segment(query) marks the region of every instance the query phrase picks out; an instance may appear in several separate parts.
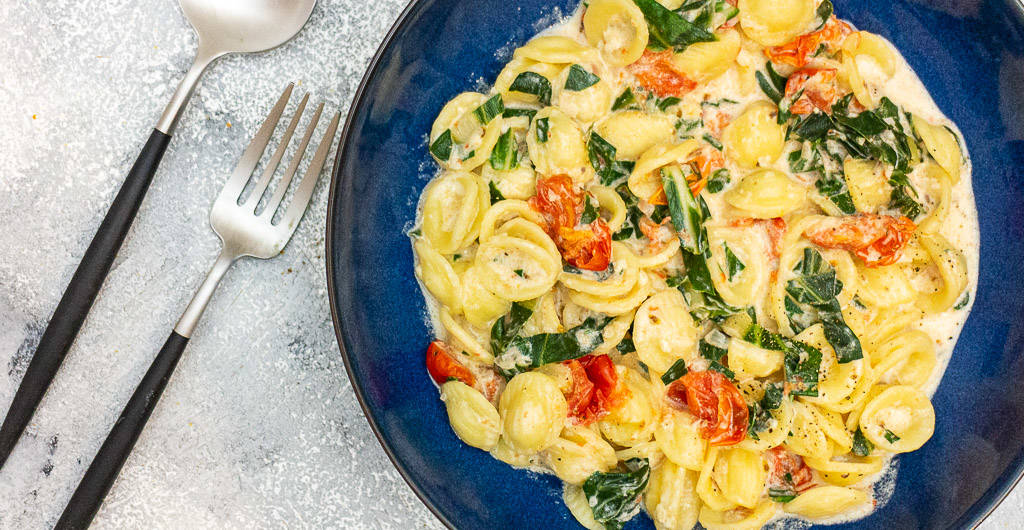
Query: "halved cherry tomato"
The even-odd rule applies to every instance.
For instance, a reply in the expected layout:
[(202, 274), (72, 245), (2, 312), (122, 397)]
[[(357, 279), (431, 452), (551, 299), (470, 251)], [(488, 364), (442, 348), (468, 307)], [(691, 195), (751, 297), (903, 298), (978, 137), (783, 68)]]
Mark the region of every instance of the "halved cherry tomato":
[(547, 178), (538, 179), (536, 185), (536, 195), (529, 200), (531, 206), (543, 215), (548, 225), (547, 231), (553, 238), (557, 237), (559, 227), (574, 227), (577, 220), (577, 206), (580, 200), (574, 189), (572, 179), (566, 175), (555, 175)]
[(476, 378), (472, 372), (456, 360), (449, 352), (448, 346), (443, 341), (434, 341), (429, 346), (426, 353), (426, 364), (429, 375), (439, 385), (443, 384), (450, 379), (456, 379), (470, 386), (475, 386)]
[(681, 97), (695, 88), (697, 83), (687, 78), (675, 68), (671, 60), (673, 51), (653, 52), (649, 50), (645, 50), (641, 58), (627, 67), (628, 71), (633, 74), (641, 87), (660, 97)]
[(586, 270), (605, 270), (610, 262), (611, 250), (611, 230), (603, 219), (598, 218), (585, 227), (576, 228), (579, 220), (581, 197), (575, 192), (571, 178), (563, 174), (537, 180), (537, 194), (530, 199), (531, 206), (543, 215), (547, 224), (547, 231), (562, 253), (563, 258), (572, 266)]
[(827, 68), (825, 69), (805, 69), (792, 74), (786, 84), (785, 97), (792, 98), (802, 91), (801, 95), (791, 104), (790, 109), (793, 114), (804, 115), (813, 113), (816, 108), (827, 113), (831, 113), (831, 108), (839, 98), (839, 90), (837, 84), (837, 70)]
[(870, 214), (859, 214), (842, 217), (831, 217), (824, 219), (805, 231), (808, 238), (821, 247), (847, 250), (854, 253), (863, 260), (869, 268), (894, 264), (900, 258), (901, 252), (916, 229), (916, 225), (908, 217)]
[(766, 53), (772, 62), (790, 65), (800, 69), (807, 64), (812, 57), (816, 56), (819, 49), (823, 46), (829, 55), (835, 54), (840, 48), (846, 37), (853, 32), (853, 28), (847, 23), (832, 16), (820, 30), (797, 37), (793, 40), (782, 45), (766, 48)]
[(708, 370), (688, 373), (670, 384), (666, 394), (671, 404), (681, 408), (685, 406), (702, 421), (701, 436), (714, 446), (722, 446), (733, 445), (745, 439), (748, 427), (748, 411), (746, 403), (736, 386), (720, 372)]
[(607, 355), (589, 355), (576, 359), (562, 363), (569, 367), (573, 383), (572, 389), (566, 398), (568, 407), (568, 414), (578, 424), (588, 424), (604, 416), (619, 400), (615, 391), (618, 381), (618, 376), (614, 364)]
[(610, 263), (611, 255), (611, 229), (603, 219), (599, 218), (589, 224), (589, 229), (577, 230), (579, 229), (560, 227), (559, 232), (559, 237), (556, 243), (559, 247), (566, 262), (575, 267), (583, 270), (602, 271), (606, 269)]
[(801, 492), (813, 487), (813, 474), (802, 458), (781, 446), (777, 446), (766, 453), (767, 458), (770, 465), (770, 472), (768, 482), (769, 487), (774, 487), (782, 489), (792, 489), (797, 492)]

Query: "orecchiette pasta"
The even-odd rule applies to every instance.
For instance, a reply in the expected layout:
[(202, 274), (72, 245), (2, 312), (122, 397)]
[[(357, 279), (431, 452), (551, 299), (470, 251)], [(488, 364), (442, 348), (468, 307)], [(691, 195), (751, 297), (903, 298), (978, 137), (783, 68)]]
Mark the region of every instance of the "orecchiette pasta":
[(520, 373), (511, 379), (501, 395), (498, 409), (501, 421), (501, 435), (509, 444), (512, 449), (526, 453), (536, 453), (551, 447), (558, 439), (566, 418), (566, 402), (556, 383), (548, 376), (534, 372)]
[(700, 512), (701, 503), (696, 491), (698, 472), (679, 466), (668, 460), (652, 471), (649, 485), (644, 497), (645, 506), (655, 523), (656, 528), (664, 530), (691, 530), (696, 523)]
[(600, 136), (616, 148), (616, 154), (619, 158), (627, 160), (636, 160), (639, 156), (650, 148), (671, 138), (675, 131), (673, 120), (662, 114), (652, 114), (640, 111), (627, 110), (615, 112), (596, 125), (596, 130)]
[(607, 62), (614, 66), (623, 66), (634, 62), (639, 59), (648, 43), (648, 28), (642, 11), (630, 0), (595, 0), (589, 3), (583, 18), (583, 30), (588, 42), (599, 49)]
[(929, 399), (973, 301), (978, 266), (977, 229), (968, 154), (955, 127), (939, 112), (891, 43), (835, 17), (832, 5), (818, 0), (591, 0), (559, 26), (516, 47), (491, 86), (456, 94), (440, 109), (425, 144), (440, 170), (422, 191), (411, 237), (415, 270), (437, 340), (426, 350), (426, 368), (439, 389), (455, 437), (512, 466), (552, 474), (564, 483), (563, 500), (579, 525), (594, 530), (620, 526), (643, 510), (659, 530), (752, 529), (804, 520), (858, 517), (884, 505), (872, 488), (895, 454), (920, 449), (935, 431), (936, 413)]
[(746, 214), (752, 217), (768, 219), (787, 215), (803, 205), (805, 200), (806, 192), (803, 188), (779, 171), (771, 169), (762, 169), (747, 175), (737, 186), (726, 192), (725, 198), (730, 205), (741, 210)]
[(658, 374), (665, 373), (678, 358), (691, 359), (696, 358), (696, 346), (698, 329), (689, 312), (683, 295), (678, 290), (665, 290), (649, 298), (640, 306), (634, 318), (633, 331), (633, 341), (636, 348), (638, 357), (651, 370)]
[(783, 44), (807, 30), (814, 17), (815, 5), (814, 0), (739, 0), (740, 25), (747, 36), (763, 46), (774, 46)]
[(725, 128), (722, 141), (726, 155), (745, 168), (752, 168), (761, 163), (771, 165), (780, 155), (784, 146), (785, 138), (784, 130), (777, 122), (777, 108), (769, 102), (758, 102), (750, 106), (737, 118)]
[(457, 436), (468, 445), (487, 451), (491, 450), (497, 443), (500, 435), (500, 424), (498, 411), (480, 392), (460, 381), (450, 381), (441, 386), (441, 398), (446, 407), (450, 423)]

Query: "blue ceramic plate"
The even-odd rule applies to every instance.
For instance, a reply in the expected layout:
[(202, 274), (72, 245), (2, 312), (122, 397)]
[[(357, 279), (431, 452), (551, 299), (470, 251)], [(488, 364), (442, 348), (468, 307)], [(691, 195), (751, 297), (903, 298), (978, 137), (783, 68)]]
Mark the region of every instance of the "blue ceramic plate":
[[(333, 176), (327, 229), (329, 282), (334, 321), (349, 376), (374, 431), (397, 468), (428, 507), (447, 525), (467, 529), (578, 527), (563, 504), (557, 479), (518, 471), (456, 440), (422, 360), (430, 334), (424, 320), (424, 303), (413, 273), (413, 255), (404, 231), (414, 219), (417, 197), (436, 168), (426, 149), (426, 134), (440, 107), (457, 93), (476, 88), (479, 79), (492, 81), (512, 50), (562, 13), (570, 13), (578, 0), (413, 0), (387, 36), (365, 75), (347, 120)], [(861, 28), (885, 35), (904, 53), (943, 111), (961, 127), (972, 154), (982, 240), (980, 282), (976, 304), (934, 401), (937, 414), (936, 435), (920, 450), (901, 457), (898, 481), (891, 502), (865, 520), (841, 528), (863, 525), (891, 529), (965, 527), (975, 525), (1010, 491), (1024, 465), (1024, 289), (1020, 268), (1024, 257), (1024, 133), (1024, 12), (1014, 0), (835, 0), (837, 12)], [(652, 528), (649, 518), (638, 515), (627, 528)]]

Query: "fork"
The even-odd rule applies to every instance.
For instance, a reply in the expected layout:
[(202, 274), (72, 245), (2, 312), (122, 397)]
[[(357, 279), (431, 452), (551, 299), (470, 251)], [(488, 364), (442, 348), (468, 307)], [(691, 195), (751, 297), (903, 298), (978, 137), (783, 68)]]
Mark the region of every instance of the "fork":
[(245, 255), (266, 260), (279, 254), (292, 236), (306, 210), (333, 141), (340, 119), (340, 112), (335, 114), (288, 206), (277, 223), (273, 221), (317, 125), (324, 107), (322, 102), (317, 108), (298, 147), (273, 194), (258, 214), (257, 209), (282, 158), (307, 104), (309, 93), (303, 96), (275, 151), (246, 199), (242, 203), (241, 195), (264, 152), (292, 93), (293, 85), (289, 84), (244, 152), (236, 168), (213, 205), (209, 222), (222, 241), (221, 253), (180, 318), (110, 432), (71, 498), (55, 528), (84, 528), (88, 526), (116, 478), (156, 405), (198, 322), (222, 278), (236, 260)]

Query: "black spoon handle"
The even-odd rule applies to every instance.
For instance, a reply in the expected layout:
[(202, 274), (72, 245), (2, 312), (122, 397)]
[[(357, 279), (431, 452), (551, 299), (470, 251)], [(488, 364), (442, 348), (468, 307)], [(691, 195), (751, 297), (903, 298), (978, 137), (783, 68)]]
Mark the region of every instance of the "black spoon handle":
[(156, 405), (187, 344), (189, 339), (173, 331), (170, 335), (120, 415), (74, 493), (56, 525), (55, 530), (81, 530), (88, 527), (114, 482)]
[(48, 388), (81, 327), (95, 299), (130, 228), (170, 140), (171, 136), (159, 130), (154, 130), (142, 150), (85, 253), (48, 324), (0, 429), (0, 469), (3, 466)]

